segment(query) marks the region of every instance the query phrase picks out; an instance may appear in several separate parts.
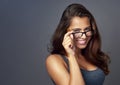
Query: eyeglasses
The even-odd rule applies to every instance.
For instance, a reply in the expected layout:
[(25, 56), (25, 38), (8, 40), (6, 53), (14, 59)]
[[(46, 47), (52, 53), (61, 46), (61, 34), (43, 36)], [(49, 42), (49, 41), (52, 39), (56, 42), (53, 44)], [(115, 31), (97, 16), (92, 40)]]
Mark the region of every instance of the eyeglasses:
[(93, 35), (93, 31), (91, 30), (87, 30), (89, 31), (79, 32), (81, 31), (76, 31), (72, 33), (76, 39), (77, 38), (80, 37), (80, 39), (83, 35), (84, 33), (86, 37), (89, 37)]

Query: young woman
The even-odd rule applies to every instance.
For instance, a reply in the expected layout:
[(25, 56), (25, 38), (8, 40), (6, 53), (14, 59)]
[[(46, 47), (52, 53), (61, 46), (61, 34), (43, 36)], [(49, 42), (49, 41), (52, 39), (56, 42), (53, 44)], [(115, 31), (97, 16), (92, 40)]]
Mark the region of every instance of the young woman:
[(94, 18), (92, 15), (83, 5), (79, 4), (72, 4), (68, 6), (63, 13), (63, 14), (56, 30), (53, 36), (52, 41), (52, 49), (50, 55), (47, 57), (46, 62), (46, 67), (49, 74), (55, 85), (103, 85), (105, 77), (109, 72), (108, 65), (109, 61), (109, 57), (102, 51), (101, 50), (101, 41), (97, 26)]

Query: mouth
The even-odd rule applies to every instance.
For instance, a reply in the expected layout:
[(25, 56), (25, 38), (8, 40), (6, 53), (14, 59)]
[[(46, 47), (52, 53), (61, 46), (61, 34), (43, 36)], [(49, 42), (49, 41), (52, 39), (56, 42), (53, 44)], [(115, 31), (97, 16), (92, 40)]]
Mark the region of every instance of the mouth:
[(86, 44), (86, 40), (76, 40), (77, 43), (81, 45), (85, 45)]

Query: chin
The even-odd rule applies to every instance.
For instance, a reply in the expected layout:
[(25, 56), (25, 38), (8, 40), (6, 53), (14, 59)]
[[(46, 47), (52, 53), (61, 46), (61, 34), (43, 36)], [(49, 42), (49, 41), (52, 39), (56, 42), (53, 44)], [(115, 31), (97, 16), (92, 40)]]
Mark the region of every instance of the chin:
[(85, 49), (87, 45), (78, 45), (76, 46), (80, 49)]

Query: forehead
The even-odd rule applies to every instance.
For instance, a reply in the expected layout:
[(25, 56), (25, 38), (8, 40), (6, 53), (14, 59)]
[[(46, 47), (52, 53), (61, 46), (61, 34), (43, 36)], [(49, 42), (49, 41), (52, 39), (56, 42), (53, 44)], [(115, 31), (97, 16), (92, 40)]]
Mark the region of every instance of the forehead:
[(88, 17), (73, 17), (72, 19), (69, 27), (68, 30), (73, 30), (77, 28), (78, 30), (78, 28), (82, 30), (83, 30), (87, 27), (90, 27), (90, 23)]

